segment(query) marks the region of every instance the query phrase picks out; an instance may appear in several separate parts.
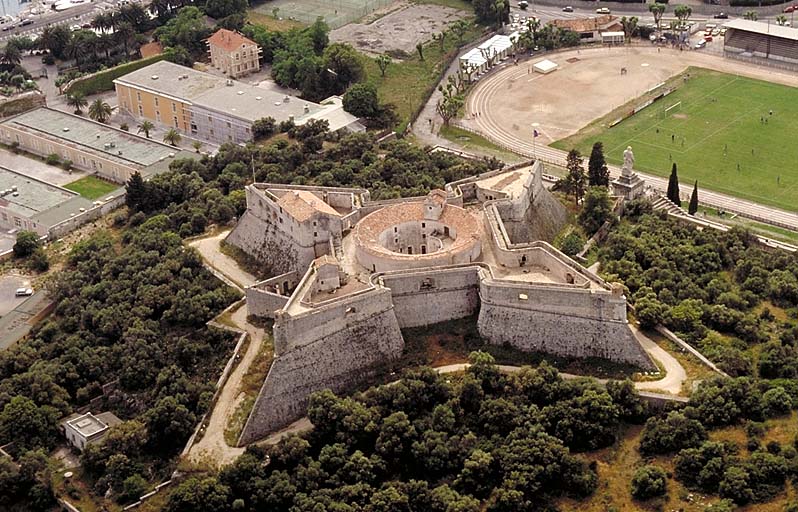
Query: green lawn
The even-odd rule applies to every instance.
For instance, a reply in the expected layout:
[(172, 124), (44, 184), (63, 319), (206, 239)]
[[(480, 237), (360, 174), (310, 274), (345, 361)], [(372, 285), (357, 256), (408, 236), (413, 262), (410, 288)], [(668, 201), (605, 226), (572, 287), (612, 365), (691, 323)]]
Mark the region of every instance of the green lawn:
[(120, 187), (120, 185), (108, 182), (93, 176), (87, 176), (63, 186), (65, 188), (78, 193), (84, 197), (92, 200), (103, 196), (115, 190)]
[[(794, 141), (798, 127), (798, 89), (698, 68), (688, 68), (690, 78), (685, 82), (679, 77), (671, 82), (678, 86), (674, 92), (614, 127), (606, 128), (618, 115), (613, 113), (589, 125), (576, 134), (552, 144), (561, 149), (577, 148), (587, 156), (594, 141), (603, 141), (608, 161), (621, 164), (623, 150), (628, 144), (633, 147), (637, 170), (662, 176), (669, 176), (672, 162), (677, 163), (681, 183), (691, 183), (697, 179), (701, 187), (794, 211), (798, 210), (798, 146)], [(664, 109), (681, 101), (681, 108), (665, 116)]]

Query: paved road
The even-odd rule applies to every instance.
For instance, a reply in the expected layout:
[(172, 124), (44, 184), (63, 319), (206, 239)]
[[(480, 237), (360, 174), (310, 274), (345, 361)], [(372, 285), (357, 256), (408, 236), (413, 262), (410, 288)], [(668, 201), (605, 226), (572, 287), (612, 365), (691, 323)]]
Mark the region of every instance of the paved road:
[[(506, 82), (519, 74), (527, 75), (525, 66), (505, 66), (504, 68), (482, 79), (469, 96), (466, 109), (467, 114), (477, 111), (481, 113), (478, 118), (465, 121), (466, 124), (494, 142), (510, 150), (528, 157), (536, 157), (545, 162), (561, 166), (565, 164), (567, 152), (546, 146), (533, 147), (531, 140), (521, 138), (503, 129), (491, 113), (491, 100), (495, 95), (506, 94)], [(798, 230), (798, 213), (787, 211), (705, 189), (701, 193), (701, 202), (707, 205), (737, 213), (743, 216), (795, 230)], [(798, 87), (798, 75), (757, 66), (696, 51), (680, 53), (686, 65), (695, 65)], [(639, 173), (646, 181), (647, 185), (663, 192), (667, 190), (668, 179)], [(655, 54), (656, 50), (652, 47), (637, 47), (632, 50), (620, 49), (619, 51), (649, 52)], [(692, 188), (690, 184), (681, 185), (681, 193), (684, 198), (689, 198)], [(620, 167), (609, 165), (612, 178), (620, 175)], [(557, 58), (563, 60), (571, 57), (571, 52), (557, 53)], [(581, 53), (594, 52), (607, 52), (603, 49), (582, 49)], [(667, 48), (661, 51), (672, 51)]]

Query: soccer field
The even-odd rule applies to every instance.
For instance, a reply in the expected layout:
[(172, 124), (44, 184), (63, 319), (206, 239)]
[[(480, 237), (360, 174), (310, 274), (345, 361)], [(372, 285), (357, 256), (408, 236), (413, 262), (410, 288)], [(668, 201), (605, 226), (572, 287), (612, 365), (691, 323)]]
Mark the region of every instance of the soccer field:
[[(690, 77), (685, 81), (680, 77), (673, 81), (675, 91), (612, 128), (606, 128), (618, 116), (616, 112), (589, 125), (574, 135), (553, 143), (554, 147), (567, 150), (575, 147), (588, 157), (593, 142), (603, 142), (607, 161), (621, 165), (623, 150), (630, 144), (634, 149), (637, 171), (668, 177), (673, 161), (677, 164), (681, 184), (699, 181), (699, 189), (706, 188), (794, 211), (798, 210), (798, 89), (698, 68), (690, 68), (684, 73)], [(665, 109), (679, 102), (680, 106), (665, 114)], [(641, 100), (631, 103), (629, 109), (639, 104)]]

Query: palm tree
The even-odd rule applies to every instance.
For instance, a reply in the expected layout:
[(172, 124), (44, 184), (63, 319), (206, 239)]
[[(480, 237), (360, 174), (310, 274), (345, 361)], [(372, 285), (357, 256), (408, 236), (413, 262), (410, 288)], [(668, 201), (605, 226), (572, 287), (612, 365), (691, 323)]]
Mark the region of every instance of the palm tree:
[(11, 44), (7, 44), (0, 52), (0, 64), (10, 67), (13, 67), (20, 64), (22, 55), (20, 49), (15, 45)]
[(499, 28), (503, 27), (505, 18), (505, 11), (508, 5), (506, 0), (495, 0), (494, 7), (497, 17), (497, 24)]
[(657, 32), (660, 33), (660, 26), (662, 17), (665, 11), (665, 4), (656, 2), (649, 5), (649, 10), (652, 14), (654, 18), (655, 23), (657, 27)]
[(621, 19), (621, 23), (624, 31), (626, 40), (629, 41), (634, 34), (637, 29), (639, 19), (635, 16), (628, 18), (624, 15)]
[(90, 22), (92, 28), (105, 32), (106, 29), (110, 28), (110, 18), (108, 14), (104, 13), (98, 13)]
[(787, 23), (787, 17), (782, 14), (783, 15), (778, 15), (775, 20), (778, 25), (783, 26)]
[(197, 153), (199, 153), (201, 148), (203, 145), (203, 143), (199, 141), (195, 140), (191, 144)]
[(77, 93), (67, 95), (66, 101), (68, 106), (75, 108), (75, 114), (82, 115), (82, 108), (87, 106), (88, 103), (83, 94), (79, 92), (75, 92)]
[(109, 104), (98, 98), (99, 99), (94, 100), (89, 107), (88, 113), (90, 118), (98, 122), (102, 123), (106, 123), (111, 116), (112, 112), (111, 106)]
[(138, 123), (137, 129), (138, 127), (137, 133), (139, 133), (144, 132), (146, 137), (146, 138), (150, 138), (150, 131), (154, 129), (154, 124), (148, 120), (144, 120), (144, 121), (139, 124)]
[(758, 13), (753, 10), (749, 10), (744, 13), (743, 17), (747, 20), (756, 21), (758, 18)]
[(180, 142), (182, 138), (179, 132), (176, 129), (172, 128), (163, 136), (163, 142), (167, 143), (176, 147)]
[(131, 24), (127, 22), (120, 22), (114, 34), (118, 41), (123, 44), (125, 52), (126, 57), (129, 57), (129, 45), (131, 40), (136, 34), (136, 33)]

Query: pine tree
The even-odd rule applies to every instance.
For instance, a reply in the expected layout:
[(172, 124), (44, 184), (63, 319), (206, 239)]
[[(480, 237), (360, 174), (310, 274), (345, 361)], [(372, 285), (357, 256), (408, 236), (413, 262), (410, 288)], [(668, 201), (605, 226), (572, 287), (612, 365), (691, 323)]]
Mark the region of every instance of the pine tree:
[(126, 205), (134, 212), (142, 211), (146, 209), (145, 204), (147, 196), (146, 184), (139, 172), (134, 172), (126, 185)]
[(600, 142), (595, 142), (592, 149), (588, 164), (588, 174), (589, 186), (609, 186), (609, 171), (603, 151), (603, 144)]
[(698, 210), (698, 190), (697, 181), (696, 179), (694, 186), (691, 196), (688, 209), (688, 213), (691, 215), (695, 215)]
[(584, 168), (582, 164), (582, 156), (578, 150), (573, 149), (568, 152), (566, 166), (569, 173), (562, 180), (562, 188), (566, 194), (573, 194), (576, 206), (580, 200), (584, 193), (585, 189), (586, 176)]
[(679, 184), (677, 170), (677, 166), (675, 162), (673, 162), (671, 174), (669, 180), (667, 191), (667, 198), (672, 202), (678, 206), (681, 206), (681, 201), (679, 193)]

